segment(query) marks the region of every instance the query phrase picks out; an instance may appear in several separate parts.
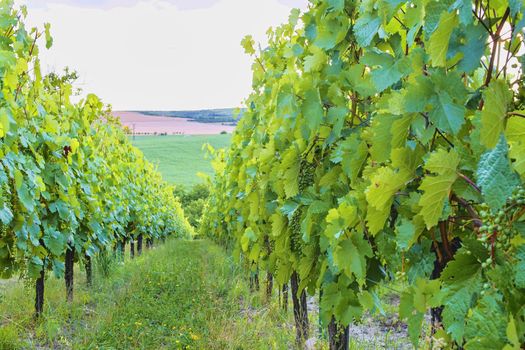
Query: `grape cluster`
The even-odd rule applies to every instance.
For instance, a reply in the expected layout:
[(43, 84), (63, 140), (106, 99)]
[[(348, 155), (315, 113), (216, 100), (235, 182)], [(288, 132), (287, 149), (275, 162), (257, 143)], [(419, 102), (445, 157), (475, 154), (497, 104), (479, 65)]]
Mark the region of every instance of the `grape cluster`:
[[(0, 206), (8, 205), (7, 206), (13, 213), (12, 207), (12, 203), (9, 194), (9, 183), (5, 181), (0, 188)], [(0, 237), (7, 237), (7, 231), (8, 225), (5, 225), (1, 220), (0, 223)]]
[(18, 198), (16, 190), (16, 184), (14, 178), (10, 178), (7, 184), (6, 183), (6, 187), (5, 191), (9, 196), (10, 200), (7, 202), (9, 206), (9, 208), (13, 214), (14, 216), (17, 206), (17, 202)]
[(299, 179), (298, 177), (299, 185), (299, 193), (303, 192), (310, 186), (314, 183), (314, 180), (315, 166), (313, 163), (309, 163), (306, 159), (301, 159), (300, 166)]
[(482, 296), (486, 294), (487, 292), (493, 288), (493, 287), (490, 282), (485, 282), (482, 286), (482, 290), (480, 291), (480, 295)]
[[(515, 189), (512, 195), (507, 201), (505, 207), (497, 211), (490, 210), (489, 206), (485, 203), (480, 204), (482, 209), (479, 213), (483, 224), (479, 229), (479, 233), (478, 240), (483, 243), (486, 248), (492, 251), (496, 249), (508, 251), (511, 247), (511, 239), (518, 233), (513, 225), (514, 220), (519, 219), (518, 217), (523, 211), (525, 207), (525, 190), (520, 186)], [(493, 262), (492, 254), (486, 261), (481, 264), (483, 268), (489, 267)]]
[[(291, 250), (294, 252), (299, 252), (301, 249), (302, 240), (301, 233), (301, 222), (303, 211), (300, 206), (293, 214), (289, 224), (291, 231)], [(308, 187), (312, 185), (314, 181), (315, 165), (312, 163), (310, 163), (304, 159), (301, 159), (298, 178), (299, 184), (299, 193), (303, 193)]]
[[(5, 224), (0, 219), (0, 241), (4, 247), (0, 251), (0, 278), (9, 278), (13, 270), (12, 266), (13, 262), (14, 250), (14, 237), (9, 231), (9, 224)], [(5, 181), (0, 187), (0, 208), (7, 206), (12, 212), (11, 204), (9, 188), (9, 183)]]

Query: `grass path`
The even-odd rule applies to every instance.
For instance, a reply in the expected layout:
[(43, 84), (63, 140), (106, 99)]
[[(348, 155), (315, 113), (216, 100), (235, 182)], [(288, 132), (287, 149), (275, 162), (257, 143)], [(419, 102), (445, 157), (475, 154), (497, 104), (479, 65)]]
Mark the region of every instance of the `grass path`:
[(63, 281), (50, 277), (46, 282), (46, 305), (43, 320), (35, 322), (32, 317), (33, 290), (16, 281), (0, 287), (0, 349), (36, 348), (41, 349), (269, 349), (285, 349), (292, 346), (294, 333), (290, 328), (289, 316), (284, 315), (277, 307), (266, 307), (259, 304), (260, 297), (249, 293), (246, 281), (240, 277), (241, 273), (222, 250), (208, 241), (181, 241), (173, 240), (146, 253), (141, 257), (115, 268), (109, 278), (105, 279), (96, 273), (95, 285), (90, 289), (83, 285), (84, 276), (78, 271), (76, 275), (75, 301), (70, 305), (64, 302), (64, 292)]
[[(103, 277), (100, 261), (95, 261), (94, 285), (89, 288), (85, 285), (85, 275), (77, 265), (75, 273), (75, 292), (73, 304), (66, 303), (64, 281), (49, 276), (46, 281), (44, 316), (39, 320), (33, 320), (34, 291), (32, 283), (14, 280), (0, 281), (0, 350), (25, 349), (102, 349), (106, 350), (135, 349), (183, 349), (214, 350), (222, 349), (243, 350), (294, 349), (295, 332), (290, 300), (288, 314), (279, 309), (276, 290), (270, 303), (264, 302), (264, 284), (259, 293), (249, 291), (246, 275), (224, 250), (207, 240), (186, 241), (169, 239), (166, 244), (160, 245), (133, 260), (127, 259), (125, 264), (112, 263), (109, 276)], [(350, 350), (410, 349), (406, 336), (406, 327), (384, 326), (397, 323), (394, 310), (383, 316), (376, 315), (353, 327)], [(317, 315), (314, 309), (310, 315), (312, 337), (319, 337)], [(313, 349), (327, 349), (326, 340), (319, 340)]]

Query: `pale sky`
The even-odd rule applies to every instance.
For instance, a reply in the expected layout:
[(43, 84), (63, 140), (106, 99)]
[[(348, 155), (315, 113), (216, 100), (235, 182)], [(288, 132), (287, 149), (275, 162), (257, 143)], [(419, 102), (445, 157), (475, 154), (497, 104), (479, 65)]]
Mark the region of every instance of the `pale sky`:
[(251, 68), (252, 58), (246, 55), (240, 45), (241, 38), (249, 34), (264, 46), (266, 29), (286, 21), (292, 8), (306, 9), (308, 0), (83, 0), (19, 0), (18, 4), (27, 4), (29, 8), (28, 24), (43, 27), (43, 23), (49, 22), (54, 40), (53, 47), (47, 51), (42, 41), (40, 53), (44, 71), (59, 71), (67, 66), (78, 71), (80, 76), (79, 85), (86, 93), (95, 93), (116, 110), (170, 110), (238, 107), (251, 91)]

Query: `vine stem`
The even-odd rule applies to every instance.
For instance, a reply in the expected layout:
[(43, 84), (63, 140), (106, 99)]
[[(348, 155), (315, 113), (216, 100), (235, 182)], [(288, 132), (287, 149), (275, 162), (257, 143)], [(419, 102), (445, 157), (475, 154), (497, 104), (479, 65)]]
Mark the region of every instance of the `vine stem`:
[[(500, 78), (499, 77), (502, 72), (503, 74), (506, 79), (507, 73), (507, 67), (511, 59), (512, 58), (516, 55), (520, 47), (519, 44), (511, 53), (510, 48), (507, 51), (505, 63), (499, 72), (497, 73), (496, 78)], [(513, 31), (514, 33), (513, 27), (511, 22), (511, 27), (510, 34), (511, 32), (510, 41), (511, 43), (513, 39)], [(502, 36), (503, 36), (507, 35), (506, 34), (505, 32)]]
[(495, 243), (497, 235), (497, 231), (495, 229), (490, 239), (491, 241), (491, 252), (492, 266), (495, 267)]
[(512, 217), (511, 222), (515, 222), (517, 220), (522, 216), (525, 214), (525, 207), (524, 207)]
[(486, 30), (491, 36), (493, 35), (492, 31), (487, 26), (480, 17), (476, 11), (472, 10), (472, 11), (474, 15), (478, 21)]
[(448, 237), (447, 227), (448, 221), (443, 221), (439, 222), (439, 227), (441, 238), (445, 252), (450, 260), (451, 258), (452, 260), (453, 254), (450, 248)]
[(266, 74), (266, 70), (261, 61), (259, 57), (256, 57), (256, 59), (258, 63), (262, 69), (265, 74)]
[(351, 125), (352, 128), (354, 125), (354, 120), (357, 114), (357, 93), (354, 93), (350, 95), (350, 98), (352, 102), (352, 107), (351, 114), (352, 116), (350, 125)]
[(523, 118), (525, 118), (525, 114), (524, 114), (517, 112), (510, 112), (506, 114), (510, 117), (511, 116), (515, 116)]
[[(11, 25), (5, 33), (4, 35), (5, 37), (9, 37), (10, 35), (14, 33), (14, 32), (15, 24)], [(21, 16), (19, 11), (17, 11), (15, 17), (17, 17), (17, 22), (19, 21)]]
[(436, 130), (441, 137), (453, 148), (455, 148), (454, 144), (448, 139), (440, 129), (436, 127)]
[(488, 68), (487, 76), (484, 85), (487, 86), (490, 82), (492, 78), (492, 72), (494, 68), (494, 64), (498, 47), (499, 46), (497, 40), (499, 40), (500, 34), (501, 31), (510, 13), (510, 8), (509, 10), (508, 6), (497, 28), (495, 33), (491, 34), (492, 38), (494, 42), (492, 49), (491, 56)]
[(433, 244), (438, 260), (441, 263), (443, 261), (443, 257), (438, 244), (435, 237), (434, 231), (432, 229), (431, 234), (431, 238), (433, 242)]
[(448, 143), (450, 147), (455, 148), (454, 144), (450, 141), (438, 127), (431, 122), (426, 114), (420, 112), (420, 116), (421, 115), (425, 118), (426, 122), (430, 125), (432, 125), (436, 128), (436, 132)]
[[(37, 31), (35, 31), (35, 37), (33, 41), (32, 45), (29, 52), (29, 58), (31, 58), (33, 54), (34, 49), (37, 41), (41, 35), (42, 34)], [(19, 84), (16, 90), (15, 95), (15, 102), (18, 98), (18, 94), (19, 95), (22, 88), (23, 83), (21, 82), (19, 82)], [(23, 74), (27, 74), (25, 71)]]
[(475, 184), (473, 180), (472, 180), (465, 175), (459, 172), (458, 171), (458, 176), (464, 180), (473, 188), (478, 192), (481, 193), (481, 189)]
[(464, 199), (457, 196), (458, 195), (452, 194), (451, 199), (459, 204), (464, 207), (472, 219), (473, 225), (474, 225), (474, 229), (478, 228), (482, 226), (482, 221), (477, 214), (476, 210), (475, 210), (469, 202)]

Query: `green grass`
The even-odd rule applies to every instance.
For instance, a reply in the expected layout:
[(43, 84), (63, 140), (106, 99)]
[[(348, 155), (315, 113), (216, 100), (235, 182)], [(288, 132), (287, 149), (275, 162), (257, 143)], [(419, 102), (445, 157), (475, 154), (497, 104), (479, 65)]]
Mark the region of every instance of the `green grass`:
[(38, 322), (33, 319), (33, 290), (20, 282), (11, 280), (0, 286), (0, 349), (99, 349), (285, 349), (293, 347), (294, 333), (291, 327), (291, 312), (286, 315), (275, 305), (265, 305), (260, 302), (260, 294), (250, 293), (244, 275), (222, 249), (207, 241), (191, 241), (171, 240), (138, 258), (123, 265), (115, 265), (110, 277), (106, 279), (96, 272), (94, 285), (90, 290), (84, 284), (84, 275), (76, 270), (75, 283), (75, 300), (71, 305), (65, 302), (63, 281), (51, 277), (46, 280), (46, 295), (44, 315)]
[[(50, 276), (46, 281), (44, 314), (38, 321), (33, 318), (34, 284), (15, 280), (0, 281), (0, 350), (23, 349), (211, 349), (257, 350), (262, 349), (294, 349), (295, 334), (291, 299), (288, 314), (280, 308), (276, 288), (271, 300), (266, 303), (264, 276), (261, 276), (260, 292), (250, 292), (246, 272), (221, 248), (206, 240), (187, 241), (174, 239), (145, 252), (142, 256), (132, 260), (128, 258), (124, 264), (118, 263), (113, 259), (95, 259), (94, 285), (89, 288), (85, 285), (85, 274), (76, 265), (74, 301), (70, 304), (66, 303), (64, 282)], [(407, 340), (393, 337), (387, 332), (368, 339), (352, 338), (350, 344), (350, 350), (395, 349), (409, 349)], [(311, 335), (318, 338), (318, 316), (314, 307), (309, 314)], [(327, 349), (326, 339), (317, 339), (315, 349)], [(109, 275), (105, 277), (101, 266), (109, 267)]]
[(210, 160), (205, 158), (205, 151), (202, 150), (202, 146), (207, 143), (217, 149), (227, 147), (230, 143), (231, 135), (214, 135), (192, 136), (183, 136), (175, 135), (173, 136), (136, 136), (133, 144), (141, 150), (142, 150), (148, 160), (159, 165), (159, 170), (166, 181), (176, 184), (181, 184), (187, 186), (191, 186), (203, 182), (196, 174), (200, 172), (209, 175), (213, 173)]

